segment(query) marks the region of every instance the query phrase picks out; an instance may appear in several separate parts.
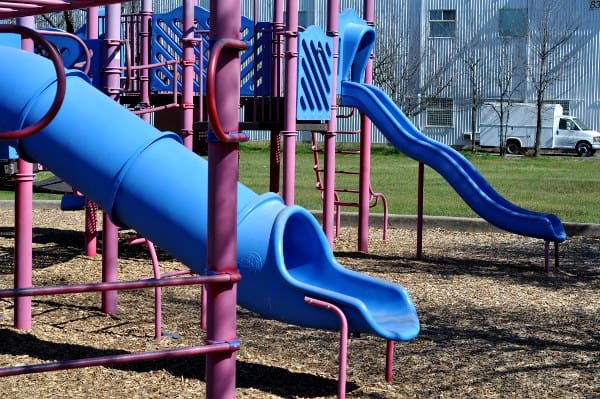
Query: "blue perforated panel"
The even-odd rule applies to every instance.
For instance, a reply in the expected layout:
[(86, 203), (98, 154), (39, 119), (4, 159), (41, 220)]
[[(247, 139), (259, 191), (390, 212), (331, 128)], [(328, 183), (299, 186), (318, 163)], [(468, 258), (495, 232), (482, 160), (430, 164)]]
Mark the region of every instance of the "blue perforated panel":
[[(262, 79), (269, 70), (264, 68), (269, 62), (262, 62), (270, 58), (270, 34), (263, 35), (259, 31), (255, 37), (253, 20), (243, 17), (241, 23), (241, 29), (242, 39), (248, 43), (248, 49), (241, 53), (241, 95), (263, 95), (268, 93), (269, 79)], [(152, 44), (151, 63), (157, 63), (182, 58), (182, 51), (181, 47), (183, 8), (179, 7), (168, 13), (154, 15), (152, 19)], [(208, 62), (209, 48), (208, 36), (210, 11), (200, 7), (195, 7), (195, 19), (197, 23), (197, 38), (202, 37), (202, 46), (203, 52), (201, 56), (199, 46), (196, 47), (196, 56), (199, 61), (195, 66), (196, 77), (194, 84), (194, 92), (200, 92), (199, 76), (201, 72), (203, 81), (206, 77), (206, 66)], [(172, 91), (174, 78), (173, 67), (162, 66), (151, 71), (151, 91)], [(181, 91), (181, 67), (178, 65), (178, 87)], [(256, 30), (268, 28), (271, 24), (259, 23)], [(255, 45), (259, 46), (256, 50), (256, 62), (254, 55)], [(202, 91), (205, 92), (205, 84)]]
[(328, 120), (330, 115), (332, 88), (332, 71), (333, 55), (332, 38), (327, 36), (319, 26), (311, 26), (299, 35), (298, 83), (297, 92), (297, 120)]

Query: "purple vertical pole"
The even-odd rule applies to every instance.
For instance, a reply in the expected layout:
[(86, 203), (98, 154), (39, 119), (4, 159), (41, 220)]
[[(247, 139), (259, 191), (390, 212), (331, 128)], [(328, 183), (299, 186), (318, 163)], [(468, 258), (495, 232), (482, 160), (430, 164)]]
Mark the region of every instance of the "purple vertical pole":
[[(34, 177), (32, 164), (20, 158), (17, 160), (18, 172), (15, 177), (16, 184), (15, 193), (15, 263), (14, 288), (27, 288), (32, 286), (32, 219), (33, 183)], [(23, 330), (31, 329), (32, 323), (31, 313), (32, 303), (31, 297), (20, 297), (15, 299), (14, 312), (14, 327)], [(34, 17), (17, 18), (17, 24), (33, 29), (35, 26)], [(22, 49), (30, 52), (34, 49), (32, 39), (22, 38)]]
[[(372, 127), (371, 122), (365, 115), (361, 115), (360, 161), (359, 188), (359, 210), (358, 233), (358, 250), (364, 252), (368, 252), (369, 214), (370, 191), (371, 139), (371, 135)], [(364, 18), (369, 26), (374, 26), (374, 0), (365, 0), (364, 5)], [(365, 83), (369, 84), (372, 83), (373, 62), (372, 55), (366, 67), (365, 78)]]
[(287, 26), (286, 59), (286, 71), (284, 109), (284, 129), (282, 133), (284, 143), (283, 146), (284, 153), (283, 160), (283, 191), (282, 195), (284, 200), (287, 205), (291, 205), (295, 203), (295, 160), (296, 140), (298, 133), (296, 129), (296, 107), (297, 85), (298, 40), (298, 0), (288, 0), (286, 22)]
[(182, 104), (181, 127), (180, 134), (183, 139), (184, 145), (191, 150), (193, 146), (193, 114), (194, 108), (193, 97), (194, 63), (195, 65), (194, 42), (194, 1), (184, 0), (183, 7), (183, 21), (182, 50), (183, 54), (182, 61)]
[[(106, 54), (104, 74), (106, 93), (116, 101), (119, 101), (121, 72), (120, 69), (120, 30), (121, 8), (121, 4), (112, 4), (106, 6), (106, 37), (105, 41), (106, 45)], [(118, 253), (118, 228), (110, 219), (107, 213), (103, 212), (103, 223), (102, 270), (103, 282), (112, 282), (117, 281), (118, 275), (117, 271)], [(102, 293), (102, 311), (109, 314), (114, 314), (118, 312), (117, 307), (117, 291), (106, 291)]]
[(423, 226), (423, 205), (424, 183), (424, 165), (421, 161), (418, 164), (418, 179), (417, 214), (417, 242), (416, 259), (422, 259), (422, 248)]
[[(235, 142), (228, 143), (216, 141), (209, 130), (208, 185), (208, 193), (207, 266), (210, 273), (219, 274), (237, 271), (237, 197), (239, 144)], [(237, 132), (239, 127), (240, 72), (241, 68), (239, 53), (230, 49), (222, 52), (218, 61), (214, 85), (215, 100), (221, 124), (225, 132)], [(236, 307), (237, 293), (235, 284), (210, 284), (206, 286), (207, 304), (207, 324), (206, 339), (208, 343), (236, 340)], [(210, 399), (235, 398), (236, 357), (234, 352), (207, 353), (206, 362), (206, 397)], [(210, 0), (210, 36), (212, 40), (227, 38), (239, 40), (241, 24), (241, 0)]]
[[(152, 16), (152, 0), (142, 0), (142, 1), (140, 37), (141, 39), (140, 48), (140, 64), (144, 66), (149, 64), (150, 56), (150, 27)], [(140, 71), (140, 105), (142, 109), (150, 108), (150, 92), (149, 69), (144, 67)], [(143, 113), (141, 116), (144, 121), (150, 123), (150, 113)]]
[(99, 31), (99, 25), (98, 21), (99, 13), (99, 7), (91, 7), (87, 9), (87, 39), (98, 39)]
[[(85, 231), (84, 235), (85, 245), (85, 253), (87, 256), (94, 257), (97, 255), (97, 205), (92, 201), (86, 199), (85, 210)], [(91, 40), (96, 40), (99, 36), (99, 22), (98, 24), (99, 11), (99, 7), (92, 7), (87, 10), (87, 38)], [(96, 76), (92, 79), (101, 79), (101, 76)]]
[(332, 0), (328, 2), (328, 11), (327, 34), (333, 38), (333, 49), (332, 86), (331, 109), (330, 118), (327, 125), (327, 131), (324, 137), (324, 156), (325, 160), (324, 171), (323, 215), (323, 226), (324, 232), (331, 246), (333, 247), (334, 231), (335, 173), (335, 152), (337, 123), (336, 119), (337, 115), (337, 110), (336, 99), (337, 73), (339, 53), (338, 50), (339, 46), (338, 42), (339, 36), (338, 26), (339, 0)]
[[(272, 99), (271, 106), (271, 116), (274, 110), (277, 117), (281, 116), (280, 103), (282, 79), (282, 60), (283, 56), (282, 51), (282, 36), (285, 27), (284, 20), (284, 4), (283, 0), (275, 0), (273, 9), (272, 42), (272, 62), (273, 72), (271, 78), (271, 95)], [(279, 193), (280, 189), (281, 147), (281, 136), (279, 131), (272, 130), (270, 140), (270, 176), (269, 191)]]

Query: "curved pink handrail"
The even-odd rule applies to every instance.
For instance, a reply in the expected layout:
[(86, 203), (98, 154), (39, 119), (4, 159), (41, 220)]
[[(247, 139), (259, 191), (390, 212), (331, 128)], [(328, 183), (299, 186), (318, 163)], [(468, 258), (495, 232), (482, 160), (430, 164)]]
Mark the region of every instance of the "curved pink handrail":
[(46, 50), (48, 55), (54, 66), (57, 77), (57, 85), (56, 94), (53, 102), (46, 114), (37, 122), (29, 126), (19, 130), (0, 132), (0, 139), (8, 140), (21, 139), (32, 135), (38, 132), (47, 126), (54, 118), (58, 112), (62, 104), (66, 90), (66, 75), (61, 58), (56, 49), (36, 31), (22, 26), (14, 25), (0, 25), (0, 33), (16, 33), (30, 38), (38, 43)]
[(207, 69), (206, 87), (207, 99), (207, 109), (211, 125), (215, 134), (220, 141), (226, 143), (230, 143), (244, 141), (248, 140), (247, 136), (241, 132), (233, 132), (225, 133), (221, 125), (217, 109), (215, 87), (217, 64), (222, 50), (226, 47), (241, 50), (247, 49), (247, 45), (244, 41), (226, 38), (216, 41), (211, 49)]

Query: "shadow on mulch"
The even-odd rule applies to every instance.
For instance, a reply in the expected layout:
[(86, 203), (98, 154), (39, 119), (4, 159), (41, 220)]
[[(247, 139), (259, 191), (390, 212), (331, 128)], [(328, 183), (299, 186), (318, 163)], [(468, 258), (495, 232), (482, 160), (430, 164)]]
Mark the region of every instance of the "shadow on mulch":
[[(288, 397), (319, 397), (335, 395), (337, 391), (337, 380), (313, 375), (301, 372), (293, 372), (283, 368), (252, 363), (238, 360), (236, 364), (236, 387), (241, 388), (253, 388), (276, 395)], [(131, 352), (119, 350), (104, 350), (82, 345), (58, 343), (39, 339), (29, 334), (20, 333), (7, 329), (0, 329), (0, 340), (3, 344), (5, 354), (16, 356), (25, 355), (45, 361), (59, 362), (67, 360), (128, 354)], [(153, 371), (166, 371), (177, 377), (205, 381), (205, 356), (174, 358), (118, 365), (106, 366), (115, 369), (141, 373)], [(346, 388), (348, 393), (359, 388), (356, 384), (348, 382)], [(287, 383), (281, 385), (282, 380)]]
[[(577, 285), (596, 289), (600, 288), (600, 269), (597, 265), (598, 259), (589, 257), (597, 252), (600, 241), (596, 240), (589, 240), (582, 242), (575, 241), (569, 243), (567, 250), (561, 249), (558, 269), (554, 270), (554, 254), (551, 248), (550, 261), (551, 273), (547, 274), (544, 270), (544, 259), (543, 246), (539, 253), (533, 253), (529, 247), (516, 247), (506, 248), (502, 253), (503, 259), (499, 259), (497, 255), (484, 255), (487, 248), (482, 248), (478, 252), (483, 255), (479, 257), (465, 256), (459, 257), (451, 253), (447, 256), (431, 255), (425, 254), (421, 260), (412, 257), (389, 255), (382, 255), (352, 251), (348, 252), (335, 252), (335, 257), (341, 259), (345, 258), (357, 261), (354, 268), (360, 271), (376, 274), (399, 273), (418, 273), (429, 274), (443, 277), (468, 276), (494, 280), (510, 281), (520, 284), (537, 286), (555, 289), (568, 288)], [(360, 260), (370, 261), (361, 265)], [(477, 250), (477, 245), (473, 243), (473, 249)], [(569, 263), (564, 263), (563, 259), (568, 259)]]
[[(52, 228), (38, 228), (34, 227), (32, 231), (32, 242), (44, 247), (34, 247), (32, 251), (33, 269), (43, 269), (59, 263), (65, 263), (83, 254), (84, 246), (84, 234), (80, 231)], [(121, 232), (119, 247), (119, 256), (123, 259), (149, 259), (149, 252), (143, 245), (128, 245), (125, 241), (130, 235), (126, 232)], [(0, 274), (12, 274), (14, 270), (14, 245), (0, 245)], [(0, 227), (0, 238), (9, 239), (15, 239), (14, 227)], [(156, 247), (157, 256), (159, 261), (172, 260), (170, 256)], [(98, 232), (98, 251), (101, 255), (102, 243), (102, 233)]]

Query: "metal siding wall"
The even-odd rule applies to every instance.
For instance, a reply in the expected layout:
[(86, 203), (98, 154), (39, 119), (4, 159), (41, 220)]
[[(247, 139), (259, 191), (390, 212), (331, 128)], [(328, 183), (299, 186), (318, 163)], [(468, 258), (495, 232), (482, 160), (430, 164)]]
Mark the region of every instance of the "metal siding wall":
[[(532, 8), (539, 4), (533, 0), (387, 0), (375, 2), (375, 27), (377, 31), (377, 40), (387, 46), (397, 45), (407, 40), (414, 40), (414, 51), (423, 51), (431, 47), (434, 51), (429, 60), (435, 65), (445, 65), (457, 81), (441, 95), (454, 98), (454, 128), (441, 128), (425, 127), (425, 112), (414, 118), (414, 123), (429, 136), (446, 144), (453, 145), (462, 143), (463, 133), (470, 131), (470, 112), (468, 105), (470, 87), (460, 56), (468, 50), (470, 45), (477, 44), (475, 54), (482, 59), (482, 98), (496, 98), (498, 89), (494, 81), (494, 68), (498, 67), (499, 48), (501, 41), (498, 35), (498, 13), (501, 8)], [(556, 0), (570, 18), (580, 18), (580, 28), (570, 46), (561, 50), (566, 54), (570, 54), (577, 60), (565, 74), (565, 78), (549, 89), (547, 99), (569, 100), (572, 114), (581, 118), (593, 128), (600, 131), (600, 70), (597, 56), (600, 52), (600, 10), (589, 10), (589, 2), (582, 0)], [(428, 29), (429, 9), (457, 9), (457, 37), (453, 39), (430, 39)], [(327, 29), (327, 0), (300, 0), (300, 9), (310, 12), (315, 24)], [(273, 0), (257, 1), (257, 20), (262, 21), (271, 21)], [(154, 12), (164, 12), (183, 5), (181, 0), (153, 0)], [(517, 59), (519, 52), (526, 52), (527, 39), (511, 39), (510, 56)], [(353, 7), (361, 15), (363, 10), (363, 0), (340, 0), (340, 11)], [(349, 120), (339, 120), (338, 125), (340, 130), (357, 129), (357, 118)], [(242, 1), (243, 15), (252, 18), (254, 14), (254, 1)], [(372, 139), (374, 143), (386, 143), (385, 137), (374, 127)], [(252, 132), (254, 139), (269, 140), (268, 132)], [(529, 84), (524, 100), (533, 101), (533, 94)], [(427, 75), (427, 65), (420, 70), (421, 82)], [(197, 4), (209, 9), (209, 0), (199, 0)], [(84, 23), (86, 13), (80, 12), (76, 17)], [(415, 39), (411, 32), (418, 32)], [(530, 18), (535, 17), (530, 10)], [(529, 26), (536, 25), (533, 20)]]

